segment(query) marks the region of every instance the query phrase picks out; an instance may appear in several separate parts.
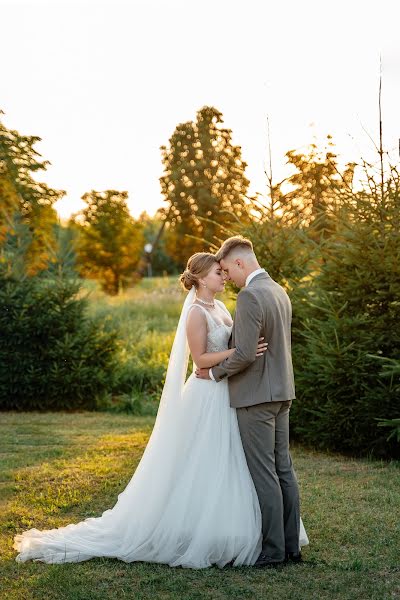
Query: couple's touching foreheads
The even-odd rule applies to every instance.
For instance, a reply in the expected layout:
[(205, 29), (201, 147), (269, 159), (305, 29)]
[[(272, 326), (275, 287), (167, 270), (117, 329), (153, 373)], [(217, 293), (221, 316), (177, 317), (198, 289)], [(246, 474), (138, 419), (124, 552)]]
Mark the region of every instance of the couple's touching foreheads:
[[(199, 252), (190, 257), (179, 280), (187, 292), (176, 330), (155, 425), (139, 465), (112, 509), (105, 510), (101, 516), (51, 530), (30, 529), (15, 536), (14, 548), (20, 552), (15, 559), (21, 562), (31, 559), (52, 563), (81, 561), (100, 556), (113, 557), (128, 562), (137, 561), (156, 562), (196, 569), (216, 565), (220, 567), (245, 565), (265, 568), (302, 561), (301, 547), (309, 543), (300, 514), (299, 488), (289, 449), (289, 414), (295, 391), (291, 352), (291, 303), (287, 293), (258, 263), (251, 241), (241, 236), (235, 236), (226, 240), (216, 254)], [(239, 289), (234, 318), (217, 295), (230, 279)], [(193, 372), (187, 377), (189, 354), (193, 360)]]

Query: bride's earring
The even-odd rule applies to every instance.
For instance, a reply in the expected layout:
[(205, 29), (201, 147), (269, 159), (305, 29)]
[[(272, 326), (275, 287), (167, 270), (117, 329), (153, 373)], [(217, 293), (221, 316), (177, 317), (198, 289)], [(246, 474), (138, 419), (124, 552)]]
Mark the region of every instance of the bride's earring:
[(207, 284), (203, 284), (202, 283), (203, 287), (207, 288)]

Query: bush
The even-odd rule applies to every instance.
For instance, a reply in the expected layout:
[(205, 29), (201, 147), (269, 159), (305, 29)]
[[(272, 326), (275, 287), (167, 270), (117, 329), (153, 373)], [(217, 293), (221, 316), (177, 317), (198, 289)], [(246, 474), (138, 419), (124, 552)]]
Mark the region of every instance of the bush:
[[(54, 410), (84, 408), (96, 408), (96, 399), (113, 385), (118, 347), (115, 333), (105, 331), (103, 323), (87, 315), (87, 299), (78, 296), (81, 284), (62, 269), (56, 273), (53, 265), (53, 274), (48, 271), (28, 277), (23, 271), (22, 262), (15, 259), (15, 252), (10, 252), (10, 248), (22, 248), (11, 239), (7, 251), (4, 247), (0, 264), (0, 410)], [(23, 230), (22, 237), (29, 235)]]
[(293, 405), (292, 422), (294, 434), (317, 447), (385, 457), (399, 457), (400, 449), (395, 436), (388, 438), (388, 432), (377, 423), (398, 418), (400, 397), (399, 370), (393, 369), (389, 377), (382, 372), (382, 361), (397, 362), (400, 356), (400, 234), (400, 180), (395, 170), (382, 191), (377, 184), (375, 193), (358, 192), (347, 199), (338, 215), (335, 234), (321, 245), (319, 261), (314, 270), (293, 292), (293, 298), (295, 319), (293, 352), (296, 380), (297, 400)]
[(356, 454), (370, 454), (383, 457), (399, 456), (399, 448), (394, 439), (388, 440), (388, 432), (378, 427), (377, 420), (396, 417), (399, 409), (399, 389), (388, 380), (381, 377), (381, 364), (370, 352), (382, 352), (382, 340), (366, 315), (346, 315), (347, 305), (336, 311), (327, 298), (322, 310), (315, 309), (314, 316), (303, 321), (302, 341), (294, 344), (293, 354), (295, 370), (297, 398), (292, 410), (292, 425), (295, 436), (307, 443), (322, 449), (328, 449)]

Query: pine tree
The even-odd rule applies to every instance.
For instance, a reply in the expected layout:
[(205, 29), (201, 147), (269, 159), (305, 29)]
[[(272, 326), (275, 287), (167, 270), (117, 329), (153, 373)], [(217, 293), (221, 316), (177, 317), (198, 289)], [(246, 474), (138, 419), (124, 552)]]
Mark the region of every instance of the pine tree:
[(355, 164), (349, 163), (343, 173), (338, 170), (337, 158), (331, 136), (327, 134), (327, 143), (325, 148), (319, 149), (315, 143), (311, 144), (307, 153), (291, 150), (286, 153), (287, 163), (291, 165), (297, 170), (286, 180), (294, 189), (283, 194), (280, 203), (282, 211), (286, 216), (286, 221), (300, 222), (305, 227), (309, 227), (309, 236), (316, 240), (331, 234), (335, 221), (333, 217), (341, 202), (341, 194), (351, 187)]
[(357, 193), (350, 189), (335, 219), (335, 233), (320, 246), (321, 258), (312, 275), (297, 290), (296, 311), (301, 314), (303, 330), (297, 338), (294, 352), (299, 399), (293, 412), (293, 420), (297, 433), (310, 442), (335, 449), (363, 453), (371, 452), (383, 456), (398, 455), (399, 449), (393, 440), (387, 442), (387, 433), (377, 426), (377, 419), (392, 419), (398, 416), (400, 396), (399, 373), (394, 372), (391, 377), (382, 377), (382, 360), (400, 360), (400, 179), (397, 169), (392, 167), (382, 185), (367, 168), (363, 189)]
[(91, 409), (96, 408), (98, 399), (113, 386), (118, 364), (118, 344), (115, 332), (106, 331), (103, 320), (94, 320), (88, 316), (88, 301), (80, 292), (81, 283), (74, 273), (68, 245), (62, 251), (62, 243), (51, 257), (51, 268), (41, 270), (34, 274), (28, 274), (26, 267), (26, 254), (30, 247), (32, 235), (28, 226), (18, 217), (6, 235), (0, 254), (0, 410), (58, 410), (82, 408)]

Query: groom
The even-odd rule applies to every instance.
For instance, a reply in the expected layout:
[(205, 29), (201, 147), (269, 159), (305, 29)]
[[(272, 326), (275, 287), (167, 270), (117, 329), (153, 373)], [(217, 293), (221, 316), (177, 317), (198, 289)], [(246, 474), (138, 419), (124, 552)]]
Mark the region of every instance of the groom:
[[(254, 566), (272, 567), (290, 560), (297, 562), (302, 560), (299, 545), (300, 514), (298, 485), (289, 450), (289, 410), (295, 395), (294, 379), (291, 355), (291, 322), (292, 312), (290, 300), (284, 289), (261, 268), (254, 253), (251, 241), (240, 236), (234, 236), (225, 241), (216, 256), (228, 280), (232, 280), (241, 290), (238, 295), (230, 346), (237, 348), (230, 357), (211, 369), (196, 369), (196, 376), (205, 379), (213, 379), (217, 382), (228, 376), (231, 406), (236, 408), (241, 437), (249, 469), (253, 479), (259, 500), (262, 516), (262, 551)], [(257, 344), (261, 335), (268, 344), (268, 351), (262, 356), (256, 357)]]

